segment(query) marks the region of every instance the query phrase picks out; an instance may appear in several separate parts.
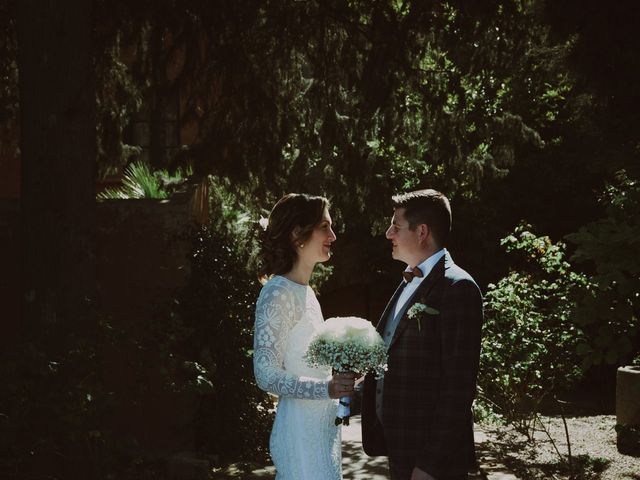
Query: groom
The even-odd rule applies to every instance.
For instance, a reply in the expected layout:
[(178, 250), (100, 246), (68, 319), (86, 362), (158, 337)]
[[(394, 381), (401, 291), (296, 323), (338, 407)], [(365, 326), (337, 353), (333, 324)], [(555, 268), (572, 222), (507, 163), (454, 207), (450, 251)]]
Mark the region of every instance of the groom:
[(407, 264), (403, 279), (384, 311), (377, 327), (388, 348), (388, 370), (383, 379), (377, 380), (371, 375), (365, 377), (362, 408), (363, 449), (370, 456), (388, 455), (392, 480), (463, 480), (467, 478), (467, 471), (475, 466), (475, 456), (471, 407), (475, 395), (483, 314), (481, 292), (471, 276), (455, 264), (446, 249), (451, 223), (451, 211), (448, 199), (440, 192), (429, 189), (393, 196), (394, 216), (385, 236), (392, 242), (392, 257)]

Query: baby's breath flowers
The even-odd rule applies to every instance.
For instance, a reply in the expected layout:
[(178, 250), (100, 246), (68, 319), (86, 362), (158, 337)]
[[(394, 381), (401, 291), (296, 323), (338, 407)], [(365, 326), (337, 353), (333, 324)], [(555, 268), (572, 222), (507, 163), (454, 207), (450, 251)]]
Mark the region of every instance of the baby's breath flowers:
[(437, 309), (433, 308), (421, 303), (416, 303), (407, 311), (407, 315), (409, 319), (416, 319), (419, 332), (421, 329), (421, 317), (425, 315), (437, 315), (440, 313)]
[[(370, 322), (358, 317), (334, 317), (326, 320), (323, 325), (316, 333), (312, 339), (306, 353), (305, 358), (308, 364), (313, 367), (319, 367), (330, 366), (335, 372), (353, 372), (357, 374), (375, 373), (376, 378), (382, 378), (387, 367), (387, 357), (386, 348), (383, 340)], [(349, 397), (341, 397), (336, 426), (340, 423), (349, 424)]]
[(377, 378), (383, 377), (386, 368), (387, 356), (384, 342), (371, 323), (364, 319), (357, 317), (334, 317), (326, 320), (322, 327), (318, 330), (312, 339), (305, 356), (308, 364), (313, 367), (330, 366), (335, 372), (353, 372), (360, 374), (375, 372)]

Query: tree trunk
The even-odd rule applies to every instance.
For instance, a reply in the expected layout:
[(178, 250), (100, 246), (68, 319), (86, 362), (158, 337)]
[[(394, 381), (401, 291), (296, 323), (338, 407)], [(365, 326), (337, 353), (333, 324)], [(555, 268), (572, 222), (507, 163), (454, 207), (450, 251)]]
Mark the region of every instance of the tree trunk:
[(44, 1), (40, 0), (22, 0), (18, 3), (18, 56), (21, 128), (23, 259), (23, 322), (27, 337), (37, 338), (37, 332), (55, 331), (63, 334), (87, 324), (95, 287), (93, 244), (95, 197), (95, 159), (96, 155), (95, 126), (95, 87), (92, 54), (92, 39), (91, 0)]
[(22, 229), (22, 320), (24, 352), (23, 366), (29, 415), (22, 419), (27, 429), (20, 439), (31, 451), (28, 476), (59, 478), (92, 478), (92, 457), (88, 448), (86, 395), (82, 386), (96, 370), (86, 361), (93, 352), (81, 357), (74, 352), (96, 347), (85, 333), (96, 329), (92, 314), (95, 285), (94, 256), (96, 124), (95, 119), (96, 102), (91, 40), (92, 36), (91, 0), (19, 0), (17, 12), (19, 88), (20, 100), (22, 190), (21, 207)]

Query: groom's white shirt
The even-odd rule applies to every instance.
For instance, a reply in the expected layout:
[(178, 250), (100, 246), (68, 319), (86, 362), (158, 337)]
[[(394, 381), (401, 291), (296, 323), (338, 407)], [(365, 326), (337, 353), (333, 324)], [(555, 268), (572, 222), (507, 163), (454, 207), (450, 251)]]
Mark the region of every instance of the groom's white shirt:
[[(404, 288), (395, 305), (394, 318), (396, 317), (404, 305), (412, 296), (421, 283), (429, 274), (438, 261), (445, 255), (446, 249), (443, 248), (432, 255), (418, 265), (417, 265), (423, 273), (423, 277), (415, 277)], [(408, 265), (405, 271), (411, 271), (412, 269)]]

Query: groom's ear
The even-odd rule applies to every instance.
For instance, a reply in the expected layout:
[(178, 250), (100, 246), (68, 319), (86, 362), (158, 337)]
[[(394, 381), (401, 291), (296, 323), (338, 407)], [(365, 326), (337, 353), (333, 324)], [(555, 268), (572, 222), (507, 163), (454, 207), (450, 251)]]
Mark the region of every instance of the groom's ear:
[(419, 224), (417, 227), (418, 233), (418, 237), (421, 244), (427, 243), (426, 242), (431, 232), (429, 226), (426, 224)]

